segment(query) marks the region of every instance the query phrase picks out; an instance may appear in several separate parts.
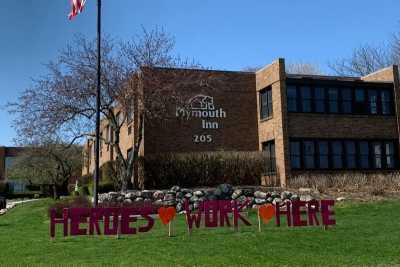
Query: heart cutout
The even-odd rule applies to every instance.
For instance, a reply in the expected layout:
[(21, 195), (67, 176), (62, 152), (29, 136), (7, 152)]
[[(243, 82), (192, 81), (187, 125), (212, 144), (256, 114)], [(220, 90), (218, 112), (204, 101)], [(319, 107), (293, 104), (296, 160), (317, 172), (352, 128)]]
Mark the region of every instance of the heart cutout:
[(262, 219), (265, 224), (269, 223), (270, 220), (274, 217), (275, 213), (275, 208), (274, 206), (270, 204), (267, 204), (260, 207), (259, 208), (259, 215), (261, 219)]
[(158, 209), (158, 211), (159, 217), (164, 225), (166, 225), (171, 222), (174, 218), (176, 214), (176, 209), (173, 207), (164, 208), (166, 207), (162, 207)]

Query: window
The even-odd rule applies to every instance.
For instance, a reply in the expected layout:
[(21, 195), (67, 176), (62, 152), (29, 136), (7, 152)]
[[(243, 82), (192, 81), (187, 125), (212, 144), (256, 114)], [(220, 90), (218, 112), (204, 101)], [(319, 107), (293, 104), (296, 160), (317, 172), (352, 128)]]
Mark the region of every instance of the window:
[(355, 142), (353, 141), (345, 141), (345, 149), (346, 159), (345, 157), (346, 167), (348, 169), (354, 169), (357, 167), (356, 160), (356, 155), (357, 157)]
[(342, 96), (342, 113), (346, 113), (348, 114), (353, 112), (352, 108), (353, 104), (353, 94), (352, 96), (353, 91), (351, 89), (347, 88), (341, 90)]
[(372, 114), (378, 114), (378, 104), (377, 106), (378, 100), (378, 94), (376, 90), (370, 90), (372, 89), (368, 90), (368, 105), (369, 113)]
[(395, 168), (394, 155), (394, 146), (393, 142), (385, 142), (384, 146), (385, 146), (386, 163), (386, 167), (390, 169), (391, 169)]
[(263, 151), (266, 153), (267, 165), (267, 172), (270, 173), (275, 173), (276, 169), (275, 150), (275, 148), (274, 141), (269, 141), (264, 143), (263, 142), (262, 147)]
[(272, 90), (270, 87), (267, 89), (265, 89), (260, 92), (260, 118), (263, 119), (272, 117), (273, 112), (272, 103)]
[(288, 86), (287, 89), (287, 93), (288, 111), (291, 112), (297, 112), (297, 91), (296, 86)]
[(369, 146), (367, 141), (363, 141), (359, 142), (359, 153), (360, 167), (363, 169), (367, 169), (370, 167), (369, 160)]
[(296, 141), (292, 141), (291, 143), (290, 141), (290, 154), (291, 166), (293, 169), (297, 169), (301, 168), (301, 155), (300, 142)]
[(330, 88), (328, 89), (329, 111), (331, 113), (338, 113), (338, 90), (335, 88)]
[(388, 90), (383, 90), (380, 92), (381, 100), (382, 114), (384, 115), (388, 115), (392, 114), (392, 101), (391, 92)]
[(342, 139), (340, 140), (320, 140), (300, 139), (290, 140), (290, 155), (291, 165), (293, 169), (334, 169), (338, 170), (345, 169), (349, 170), (360, 169), (393, 169), (398, 168), (398, 154), (396, 148), (397, 141), (391, 140), (358, 140), (360, 141)]
[(318, 87), (314, 89), (315, 99), (315, 111), (319, 113), (324, 113), (325, 111), (325, 92), (324, 88)]
[(314, 142), (312, 141), (305, 141), (303, 142), (304, 146), (304, 159), (303, 157), (305, 168), (308, 169), (313, 169), (315, 168), (315, 164), (314, 160), (315, 156), (315, 151)]
[(343, 151), (342, 142), (338, 141), (333, 141), (332, 144), (332, 167), (335, 169), (342, 169), (343, 167)]
[(356, 89), (355, 92), (355, 106), (354, 108), (356, 113), (361, 114), (365, 113), (365, 94), (363, 89)]
[(302, 112), (311, 112), (312, 110), (312, 98), (311, 89), (312, 88), (303, 86), (304, 87), (300, 87), (301, 99)]
[(319, 164), (319, 168), (322, 169), (328, 169), (329, 167), (329, 146), (327, 141), (319, 141), (318, 144)]
[(373, 168), (378, 169), (382, 168), (382, 146), (380, 142), (375, 142), (373, 143), (372, 144), (372, 148), (373, 156), (372, 154), (373, 160)]

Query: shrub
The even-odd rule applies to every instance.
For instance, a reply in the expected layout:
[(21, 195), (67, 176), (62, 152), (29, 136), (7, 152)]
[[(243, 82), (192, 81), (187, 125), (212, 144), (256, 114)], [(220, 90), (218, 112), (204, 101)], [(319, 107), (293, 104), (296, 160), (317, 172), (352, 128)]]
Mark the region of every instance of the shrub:
[(311, 173), (294, 176), (288, 179), (288, 187), (293, 188), (297, 188), (304, 187), (313, 188), (321, 192), (323, 192), (329, 189), (337, 189), (343, 191), (364, 191), (369, 193), (372, 195), (382, 195), (386, 191), (400, 191), (400, 173), (398, 172), (379, 173), (373, 172), (364, 173), (360, 172), (347, 172), (345, 173)]
[(207, 153), (169, 154), (160, 154), (148, 156), (141, 159), (141, 164), (143, 168), (144, 179), (143, 183), (145, 188), (168, 188), (172, 184), (185, 187), (208, 186), (215, 186), (222, 183), (229, 183), (235, 185), (259, 185), (261, 176), (265, 173), (268, 160), (263, 152), (209, 152)]
[(75, 196), (77, 197), (72, 197), (59, 200), (49, 205), (49, 210), (51, 209), (55, 209), (56, 211), (56, 217), (61, 219), (63, 211), (64, 208), (81, 207), (85, 207), (87, 208), (92, 207), (92, 204), (88, 198), (83, 196)]

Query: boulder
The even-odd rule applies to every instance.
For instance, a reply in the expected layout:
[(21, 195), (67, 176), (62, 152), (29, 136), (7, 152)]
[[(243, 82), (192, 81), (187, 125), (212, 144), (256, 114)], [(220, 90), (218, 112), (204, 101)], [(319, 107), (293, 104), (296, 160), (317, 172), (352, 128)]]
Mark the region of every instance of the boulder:
[(255, 204), (260, 205), (265, 204), (266, 203), (266, 199), (259, 198), (255, 198)]
[(216, 188), (219, 189), (221, 191), (222, 195), (223, 196), (227, 196), (227, 195), (231, 196), (233, 192), (233, 188), (232, 185), (228, 184), (224, 183), (226, 184), (221, 184)]
[(272, 204), (277, 205), (277, 204), (281, 204), (282, 203), (282, 199), (280, 198), (274, 198), (272, 202)]
[(293, 194), (290, 199), (292, 201), (296, 201), (300, 200), (300, 198), (297, 194)]
[(281, 197), (284, 201), (286, 199), (290, 199), (292, 195), (289, 191), (284, 191), (281, 193)]
[(152, 198), (153, 194), (153, 192), (149, 190), (143, 190), (142, 193), (142, 197), (145, 198)]
[(153, 199), (157, 200), (159, 199), (163, 199), (164, 197), (164, 192), (160, 190), (158, 190), (154, 192), (153, 195)]
[(255, 193), (254, 191), (254, 197), (257, 198), (262, 199), (266, 199), (267, 195), (265, 192), (260, 191), (256, 191)]
[(193, 194), (189, 192), (185, 194), (184, 197), (188, 199), (190, 199), (193, 195)]
[(171, 190), (172, 191), (177, 192), (181, 191), (181, 188), (178, 186), (176, 185), (172, 187)]
[(233, 200), (234, 200), (241, 196), (243, 192), (241, 189), (236, 189), (233, 193), (231, 197)]
[(204, 191), (200, 190), (196, 190), (198, 191), (193, 192), (193, 195), (199, 197), (204, 196), (205, 195)]

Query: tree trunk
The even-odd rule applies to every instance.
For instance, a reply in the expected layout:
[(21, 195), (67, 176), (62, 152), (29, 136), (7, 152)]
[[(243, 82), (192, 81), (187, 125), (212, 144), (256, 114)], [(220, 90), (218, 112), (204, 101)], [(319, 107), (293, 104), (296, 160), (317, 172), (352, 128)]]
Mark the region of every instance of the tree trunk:
[(54, 200), (58, 200), (59, 198), (58, 193), (57, 186), (54, 182), (53, 187), (53, 198)]

